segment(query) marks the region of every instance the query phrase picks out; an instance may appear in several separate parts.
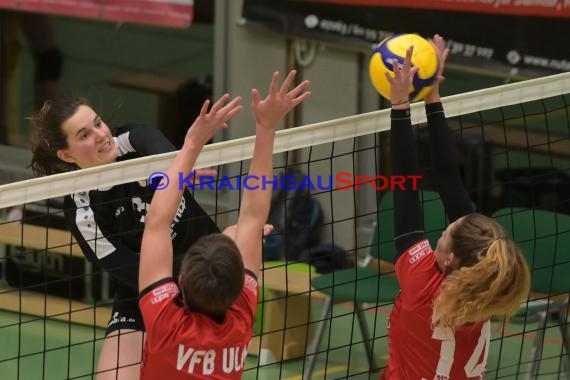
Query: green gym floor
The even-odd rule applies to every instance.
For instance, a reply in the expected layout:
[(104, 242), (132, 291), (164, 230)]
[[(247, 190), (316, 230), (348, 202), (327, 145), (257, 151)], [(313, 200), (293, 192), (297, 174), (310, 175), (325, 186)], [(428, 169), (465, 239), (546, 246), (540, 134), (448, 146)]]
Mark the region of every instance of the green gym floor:
[[(35, 317), (23, 316), (14, 313), (0, 312), (0, 380), (69, 379), (91, 379), (97, 358), (97, 354), (104, 330), (49, 320), (39, 320)], [(366, 356), (361, 343), (350, 344), (352, 335), (352, 342), (359, 342), (361, 338), (358, 326), (354, 324), (351, 308), (335, 305), (332, 332), (326, 329), (321, 350), (326, 349), (326, 344), (330, 340), (329, 351), (319, 355), (313, 379), (337, 379), (341, 378), (362, 379), (378, 379), (378, 373), (368, 374)], [(528, 360), (534, 337), (535, 323), (525, 325), (510, 323), (503, 328), (499, 323), (493, 323), (493, 339), (489, 354), (487, 379), (523, 379), (527, 364), (519, 364), (519, 357)], [(243, 379), (271, 379), (302, 380), (303, 360), (292, 360), (279, 364), (257, 368), (257, 357), (249, 355)], [(558, 327), (552, 326), (547, 331), (539, 379), (565, 379), (564, 375), (560, 374), (562, 341)], [(388, 309), (379, 309), (378, 313), (366, 312), (372, 334), (376, 318), (374, 336), (378, 337), (374, 349), (379, 364), (383, 366), (386, 360), (387, 344), (385, 325)], [(315, 310), (315, 315), (319, 315), (319, 310)]]

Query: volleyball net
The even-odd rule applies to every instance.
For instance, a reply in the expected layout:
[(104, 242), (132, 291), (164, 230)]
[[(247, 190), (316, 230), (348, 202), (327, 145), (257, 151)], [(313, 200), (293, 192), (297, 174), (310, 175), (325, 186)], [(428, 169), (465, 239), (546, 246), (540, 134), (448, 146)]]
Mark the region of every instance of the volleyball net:
[[(284, 378), (348, 378), (374, 376), (387, 364), (387, 319), (398, 290), (393, 274), (390, 190), (401, 180), (390, 175), (390, 110), (383, 110), (280, 131), (276, 135), (275, 189), (270, 219), (278, 228), (274, 234), (265, 238), (257, 319), (244, 374), (245, 379)], [(492, 321), (492, 337), (486, 378), (556, 378), (569, 370), (566, 333), (570, 259), (570, 74), (563, 74), (447, 97), (443, 101), (465, 185), (479, 212), (496, 218), (522, 247), (533, 273), (533, 294), (511, 321)], [(175, 152), (1, 186), (0, 259), (0, 342), (0, 371), (10, 379), (92, 378), (105, 327), (112, 317), (110, 309), (114, 292), (112, 278), (84, 258), (80, 248), (66, 228), (61, 197), (70, 194), (146, 180), (152, 173), (165, 171)], [(205, 146), (195, 167), (215, 167), (218, 176), (201, 179), (190, 188), (196, 198), (221, 228), (235, 222), (253, 148), (253, 136)], [(430, 170), (429, 147), (423, 103), (412, 104), (412, 121), (417, 139), (415, 147), (421, 160), (418, 178), (406, 178), (403, 185), (423, 188), (422, 201), (433, 247), (445, 225), (445, 219), (434, 205), (435, 184)]]

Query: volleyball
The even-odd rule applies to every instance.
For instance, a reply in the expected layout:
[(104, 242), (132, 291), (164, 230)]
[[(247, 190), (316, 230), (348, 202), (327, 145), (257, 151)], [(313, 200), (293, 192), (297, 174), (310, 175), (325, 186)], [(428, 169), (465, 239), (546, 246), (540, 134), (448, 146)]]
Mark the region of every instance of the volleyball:
[(385, 75), (385, 71), (393, 73), (393, 59), (397, 61), (398, 65), (402, 65), (405, 59), (407, 49), (413, 44), (414, 48), (411, 61), (412, 65), (419, 68), (413, 79), (410, 89), (410, 101), (415, 101), (423, 99), (429, 92), (436, 79), (439, 65), (437, 52), (432, 44), (420, 36), (415, 34), (398, 34), (389, 37), (381, 41), (372, 51), (369, 66), (370, 75), (371, 81), (376, 90), (385, 98), (390, 100), (390, 84)]

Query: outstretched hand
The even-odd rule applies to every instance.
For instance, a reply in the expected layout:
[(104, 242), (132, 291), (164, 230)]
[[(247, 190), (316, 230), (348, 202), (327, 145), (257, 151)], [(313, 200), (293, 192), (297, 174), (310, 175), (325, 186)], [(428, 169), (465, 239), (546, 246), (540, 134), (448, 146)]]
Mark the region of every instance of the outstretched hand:
[(412, 66), (411, 59), (413, 52), (413, 46), (410, 46), (406, 52), (406, 56), (402, 65), (398, 64), (397, 60), (393, 59), (393, 76), (386, 70), (385, 75), (390, 84), (390, 100), (393, 106), (396, 105), (400, 105), (408, 107), (407, 101), (409, 100), (409, 96), (410, 88), (415, 74), (419, 68)]
[(306, 89), (310, 82), (306, 80), (302, 82), (291, 90), (289, 90), (294, 81), (296, 71), (292, 70), (288, 74), (280, 88), (278, 88), (279, 76), (279, 72), (274, 72), (267, 97), (262, 100), (259, 91), (255, 88), (251, 90), (252, 102), (252, 109), (255, 117), (256, 125), (266, 128), (274, 129), (278, 122), (283, 119), (285, 115), (311, 95)]
[(430, 42), (434, 47), (438, 56), (438, 71), (435, 82), (432, 86), (432, 90), (428, 94), (425, 99), (425, 103), (432, 103), (440, 101), (440, 97), (439, 88), (440, 84), (445, 78), (443, 74), (445, 63), (449, 54), (449, 49), (445, 48), (445, 44), (443, 39), (440, 35), (436, 34)]
[(237, 97), (225, 104), (230, 97), (230, 94), (225, 94), (208, 110), (210, 103), (209, 99), (205, 101), (200, 111), (199, 115), (188, 131), (185, 138), (185, 144), (192, 144), (201, 148), (204, 145), (221, 129), (228, 126), (227, 122), (242, 110), (241, 101), (241, 97)]

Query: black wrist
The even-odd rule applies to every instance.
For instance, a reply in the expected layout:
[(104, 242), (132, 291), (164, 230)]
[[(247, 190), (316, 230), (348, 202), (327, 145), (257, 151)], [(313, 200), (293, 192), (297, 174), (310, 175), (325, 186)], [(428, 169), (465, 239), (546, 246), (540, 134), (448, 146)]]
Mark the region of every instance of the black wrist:
[(443, 106), (441, 102), (437, 102), (435, 103), (426, 104), (425, 106), (426, 114), (431, 114), (435, 113), (444, 112)]
[(410, 109), (408, 108), (404, 108), (406, 109), (391, 109), (391, 119), (398, 120), (406, 119), (410, 119), (411, 115), (410, 114)]

